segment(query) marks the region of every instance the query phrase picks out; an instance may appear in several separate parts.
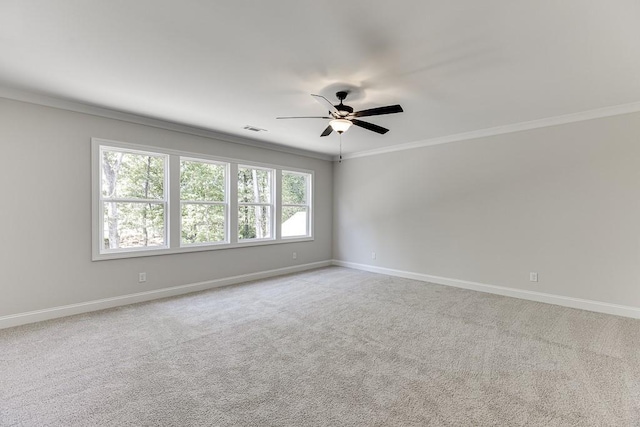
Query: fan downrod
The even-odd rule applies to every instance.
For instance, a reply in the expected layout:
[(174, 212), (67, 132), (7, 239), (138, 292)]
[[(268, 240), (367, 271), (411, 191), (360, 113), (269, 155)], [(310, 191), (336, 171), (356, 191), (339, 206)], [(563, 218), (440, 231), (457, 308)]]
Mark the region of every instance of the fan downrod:
[(336, 93), (336, 97), (339, 99), (340, 103), (337, 105), (335, 105), (336, 109), (341, 112), (343, 116), (349, 114), (353, 113), (353, 108), (347, 105), (343, 104), (343, 100), (346, 99), (347, 96), (349, 92), (347, 91), (340, 91)]

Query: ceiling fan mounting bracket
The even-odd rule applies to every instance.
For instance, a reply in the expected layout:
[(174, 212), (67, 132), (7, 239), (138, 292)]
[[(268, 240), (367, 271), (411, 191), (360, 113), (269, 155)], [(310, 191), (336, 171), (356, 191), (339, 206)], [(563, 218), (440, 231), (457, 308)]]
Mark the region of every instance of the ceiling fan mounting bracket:
[(340, 91), (336, 93), (336, 97), (340, 100), (341, 103), (346, 98), (349, 93), (348, 91)]

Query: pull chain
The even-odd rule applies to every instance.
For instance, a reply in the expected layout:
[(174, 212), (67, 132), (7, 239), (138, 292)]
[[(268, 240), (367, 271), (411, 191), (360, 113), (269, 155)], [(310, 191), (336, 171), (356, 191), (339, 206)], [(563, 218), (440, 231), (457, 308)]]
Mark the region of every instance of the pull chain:
[(339, 163), (343, 162), (342, 161), (342, 133), (339, 134), (340, 138), (340, 148)]

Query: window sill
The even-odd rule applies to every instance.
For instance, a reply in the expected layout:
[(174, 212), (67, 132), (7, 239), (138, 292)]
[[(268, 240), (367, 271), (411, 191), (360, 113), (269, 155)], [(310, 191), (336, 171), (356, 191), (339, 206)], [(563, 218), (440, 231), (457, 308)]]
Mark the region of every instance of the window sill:
[(313, 241), (315, 239), (311, 236), (305, 236), (301, 237), (290, 237), (279, 240), (263, 240), (255, 241), (247, 240), (236, 243), (221, 243), (206, 245), (200, 245), (188, 246), (177, 248), (162, 248), (138, 249), (129, 251), (115, 252), (111, 252), (99, 254), (93, 254), (92, 261), (97, 261), (155, 256), (210, 251), (234, 249), (248, 247), (263, 246), (301, 242)]

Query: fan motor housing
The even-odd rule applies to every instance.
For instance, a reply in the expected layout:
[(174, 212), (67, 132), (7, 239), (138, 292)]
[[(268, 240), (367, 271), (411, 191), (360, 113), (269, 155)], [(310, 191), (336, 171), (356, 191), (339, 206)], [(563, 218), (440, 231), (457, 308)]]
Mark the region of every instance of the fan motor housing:
[(335, 104), (335, 108), (339, 111), (342, 112), (353, 113), (354, 109), (350, 106), (341, 103), (336, 105)]

